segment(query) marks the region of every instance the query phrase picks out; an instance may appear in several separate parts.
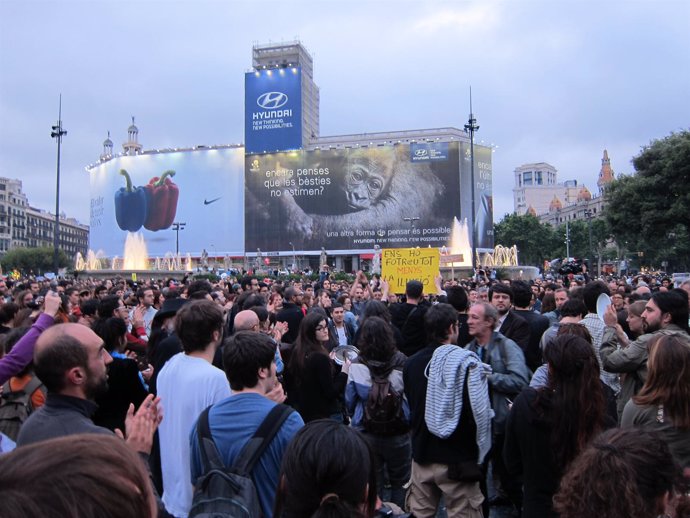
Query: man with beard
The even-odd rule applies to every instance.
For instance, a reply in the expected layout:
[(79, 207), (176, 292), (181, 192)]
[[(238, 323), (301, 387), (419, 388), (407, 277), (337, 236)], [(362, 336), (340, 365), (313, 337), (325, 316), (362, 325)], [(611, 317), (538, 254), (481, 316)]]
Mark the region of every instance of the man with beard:
[(496, 283), (490, 288), (489, 295), (489, 302), (496, 308), (498, 315), (494, 331), (498, 331), (499, 333), (515, 342), (524, 352), (528, 349), (530, 338), (530, 328), (525, 319), (517, 314), (512, 310), (514, 295), (513, 291), (511, 287), (500, 283)]
[[(34, 351), (34, 372), (48, 389), (46, 404), (31, 415), (23, 425), (18, 436), (17, 445), (21, 446), (63, 436), (83, 433), (112, 434), (110, 430), (95, 425), (90, 417), (96, 409), (95, 397), (107, 390), (107, 366), (113, 359), (106, 350), (102, 339), (86, 326), (80, 324), (68, 323), (51, 327), (40, 335)], [(150, 452), (153, 435), (160, 419), (158, 412), (158, 400), (148, 395), (135, 415), (131, 405), (126, 421), (128, 434), (127, 442), (135, 451), (146, 454)]]
[(625, 405), (641, 388), (647, 377), (647, 362), (650, 345), (663, 335), (683, 335), (687, 337), (688, 331), (688, 297), (678, 289), (667, 292), (655, 292), (646, 304), (642, 316), (644, 334), (624, 348), (620, 348), (615, 330), (617, 315), (613, 305), (609, 306), (604, 316), (606, 326), (600, 353), (603, 367), (606, 371), (614, 373), (626, 373), (618, 398), (618, 412), (620, 416)]

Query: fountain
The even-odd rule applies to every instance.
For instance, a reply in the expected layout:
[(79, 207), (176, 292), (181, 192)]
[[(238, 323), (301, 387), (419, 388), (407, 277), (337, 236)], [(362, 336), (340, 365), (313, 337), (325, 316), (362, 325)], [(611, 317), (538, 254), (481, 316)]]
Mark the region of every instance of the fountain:
[(186, 269), (182, 269), (181, 259), (170, 252), (166, 253), (163, 259), (156, 257), (153, 261), (155, 267), (151, 269), (151, 263), (149, 259), (146, 243), (142, 233), (128, 233), (125, 242), (123, 257), (114, 256), (109, 264), (105, 253), (101, 250), (95, 251), (89, 249), (85, 259), (80, 252), (75, 255), (75, 270), (81, 275), (102, 279), (120, 276), (130, 277), (136, 280), (136, 276), (147, 279), (164, 279), (172, 276), (179, 277), (191, 272), (192, 268), (191, 254), (187, 254)]
[[(511, 279), (531, 280), (539, 276), (539, 269), (532, 266), (519, 266), (518, 261), (518, 250), (516, 244), (509, 248), (497, 244), (492, 252), (477, 253), (476, 263), (486, 269), (502, 270)], [(441, 263), (447, 269), (451, 269), (451, 276), (454, 277), (456, 267), (464, 277), (468, 277), (472, 275), (471, 250), (468, 220), (460, 221), (455, 217), (452, 226), (449, 251), (450, 255), (441, 255)]]

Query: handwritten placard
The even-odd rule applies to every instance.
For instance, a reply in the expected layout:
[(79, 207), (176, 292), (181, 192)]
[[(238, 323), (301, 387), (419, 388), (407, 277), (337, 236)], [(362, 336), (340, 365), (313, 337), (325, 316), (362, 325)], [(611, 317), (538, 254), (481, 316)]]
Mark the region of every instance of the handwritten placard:
[(409, 280), (419, 280), (425, 286), (425, 292), (434, 285), (434, 279), (439, 273), (440, 254), (438, 248), (403, 248), (401, 249), (383, 249), (381, 258), (382, 272), (382, 278), (388, 282), (391, 292), (404, 293), (406, 284)]

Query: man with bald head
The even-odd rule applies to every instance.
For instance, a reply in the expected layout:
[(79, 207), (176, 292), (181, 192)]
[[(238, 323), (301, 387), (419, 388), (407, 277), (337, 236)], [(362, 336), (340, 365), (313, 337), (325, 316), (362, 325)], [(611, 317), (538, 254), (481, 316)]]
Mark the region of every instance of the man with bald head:
[(105, 349), (103, 340), (90, 329), (83, 325), (68, 323), (49, 328), (39, 337), (34, 350), (34, 367), (37, 377), (42, 380), (48, 391), (48, 398), (44, 406), (32, 414), (22, 427), (17, 442), (19, 446), (71, 434), (86, 433), (108, 434), (109, 430), (95, 425), (90, 418), (97, 408), (94, 399), (107, 389), (107, 366), (113, 359)]
[[(259, 317), (255, 311), (251, 310), (244, 310), (239, 312), (235, 317), (234, 324), (234, 332), (244, 331), (260, 332), (261, 325)], [(279, 380), (273, 389), (267, 396), (267, 397), (281, 404), (286, 398), (282, 385)], [(271, 340), (275, 347), (275, 353), (274, 357), (276, 364), (277, 374), (281, 375), (284, 369), (284, 364), (280, 350), (280, 344), (271, 337)]]
[[(112, 434), (111, 430), (95, 425), (91, 418), (97, 407), (94, 399), (107, 389), (107, 366), (113, 359), (105, 349), (103, 340), (89, 328), (81, 324), (67, 323), (50, 327), (40, 335), (34, 350), (34, 368), (36, 376), (43, 382), (48, 391), (46, 403), (29, 417), (23, 425), (18, 436), (17, 445), (21, 446), (58, 437), (83, 433)], [(128, 413), (128, 431), (134, 431), (129, 425), (135, 424), (146, 429), (138, 429), (136, 433), (128, 433), (128, 443), (136, 452), (149, 453), (153, 434), (158, 422), (157, 407), (158, 401), (148, 396), (134, 419), (133, 406)]]
[(260, 325), (260, 320), (256, 312), (249, 310), (244, 310), (237, 313), (234, 320), (234, 327), (233, 325), (234, 332), (245, 331), (259, 331)]

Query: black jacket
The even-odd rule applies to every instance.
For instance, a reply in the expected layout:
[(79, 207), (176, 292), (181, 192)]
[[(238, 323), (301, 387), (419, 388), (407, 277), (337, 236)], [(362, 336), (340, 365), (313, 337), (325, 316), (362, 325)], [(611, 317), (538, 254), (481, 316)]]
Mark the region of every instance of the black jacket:
[(288, 343), (293, 343), (298, 335), (299, 327), (301, 322), (304, 317), (301, 307), (293, 303), (283, 302), (283, 308), (276, 314), (276, 320), (280, 322), (287, 322), (288, 326), (288, 332), (282, 337), (282, 341)]
[(508, 313), (499, 330), (501, 334), (514, 341), (523, 351), (523, 353), (528, 349), (530, 337), (530, 329), (529, 325), (525, 319), (518, 315), (512, 309)]
[(392, 323), (401, 333), (403, 337), (403, 344), (399, 348), (406, 356), (410, 356), (425, 347), (426, 341), (426, 334), (424, 320), (424, 316), (430, 304), (421, 302), (416, 305), (405, 303), (390, 304), (389, 308), (392, 319)]
[(541, 350), (539, 346), (541, 338), (544, 332), (550, 327), (548, 318), (534, 311), (528, 310), (515, 310), (515, 314), (527, 321), (530, 331), (530, 335), (527, 348), (523, 350), (528, 367), (533, 371), (537, 369), (542, 363), (542, 359)]
[[(438, 344), (434, 344), (425, 347), (408, 359), (403, 370), (404, 391), (410, 405), (410, 418), (412, 430), (412, 458), (419, 464), (439, 463), (444, 465), (457, 464), (467, 462), (476, 463), (478, 458), (478, 448), (476, 442), (476, 426), (472, 412), (462, 411), (457, 429), (446, 439), (442, 439), (434, 435), (429, 431), (424, 418), (426, 402), (427, 380), (425, 373), (426, 368)], [(466, 385), (463, 389), (463, 409), (471, 409)]]

